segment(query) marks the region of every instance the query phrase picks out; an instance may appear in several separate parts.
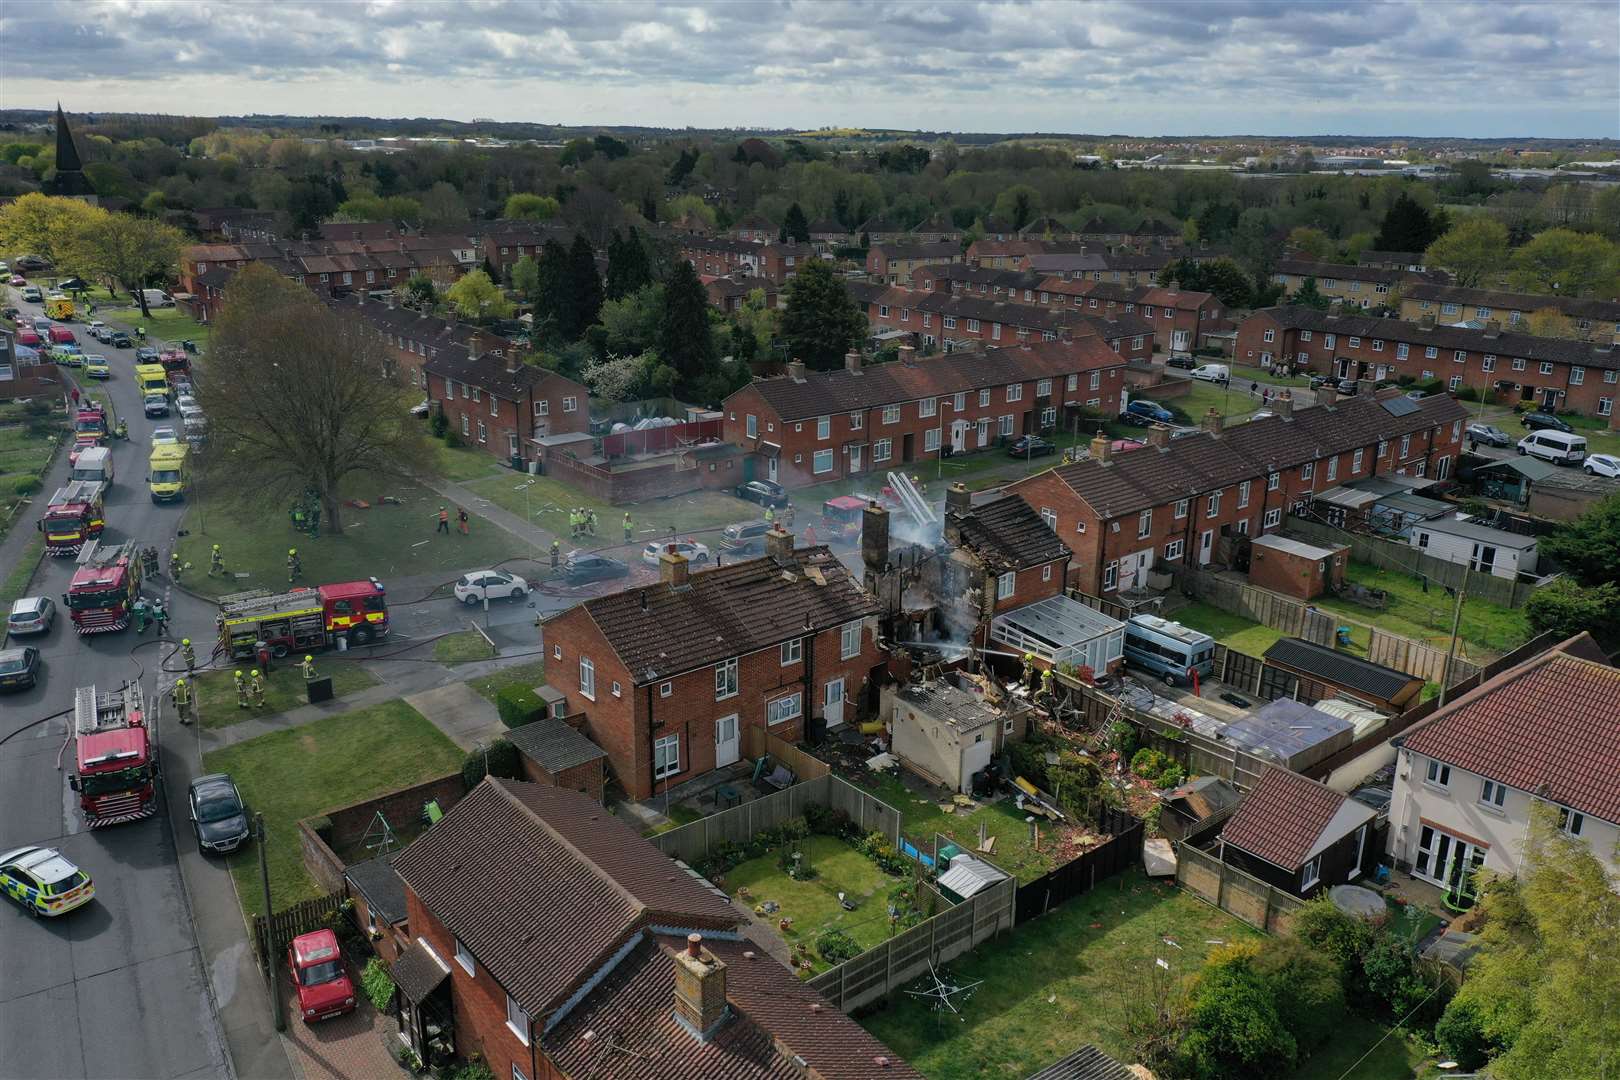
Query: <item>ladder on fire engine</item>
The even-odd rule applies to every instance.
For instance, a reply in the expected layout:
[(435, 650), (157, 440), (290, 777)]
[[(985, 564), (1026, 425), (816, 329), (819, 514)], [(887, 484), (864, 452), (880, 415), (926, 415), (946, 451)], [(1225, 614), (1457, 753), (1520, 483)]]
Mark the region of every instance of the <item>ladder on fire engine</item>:
[(263, 614), (280, 614), (280, 608), (288, 605), (306, 603), (315, 590), (306, 588), (287, 592), (274, 593), (263, 589), (248, 590), (221, 596), (217, 602), (221, 611), (232, 619)]
[(100, 569), (116, 565), (120, 559), (127, 559), (132, 567), (137, 565), (139, 545), (137, 541), (125, 541), (115, 545), (92, 539), (84, 545), (77, 556), (76, 562), (80, 567)]
[(79, 687), (75, 689), (74, 724), (76, 736), (86, 736), (111, 728), (127, 727), (130, 716), (145, 716), (144, 696), (138, 683), (127, 682), (117, 691), (99, 692), (94, 685)]
[(928, 527), (937, 523), (937, 518), (927, 500), (919, 493), (909, 477), (901, 472), (888, 472), (887, 477), (889, 484), (899, 499), (902, 506), (920, 527)]
[(93, 502), (101, 494), (103, 482), (94, 480), (74, 480), (59, 488), (51, 498), (51, 504), (86, 502)]

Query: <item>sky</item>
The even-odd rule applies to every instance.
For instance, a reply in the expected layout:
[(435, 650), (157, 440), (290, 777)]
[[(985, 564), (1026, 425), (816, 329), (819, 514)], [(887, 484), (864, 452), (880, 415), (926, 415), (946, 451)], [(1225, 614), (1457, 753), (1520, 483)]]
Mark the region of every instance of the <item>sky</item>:
[(1517, 4), (1503, 0), (1387, 4), (1330, 0), (1033, 0), (1024, 4), (826, 0), (689, 4), (552, 0), (309, 2), (302, 0), (13, 0), (0, 7), (0, 106), (173, 113), (413, 116), (586, 125), (805, 128), (835, 126), (988, 132), (1033, 131), (1136, 135), (1317, 134), (1483, 137), (1620, 137), (1620, 10), (1615, 1)]

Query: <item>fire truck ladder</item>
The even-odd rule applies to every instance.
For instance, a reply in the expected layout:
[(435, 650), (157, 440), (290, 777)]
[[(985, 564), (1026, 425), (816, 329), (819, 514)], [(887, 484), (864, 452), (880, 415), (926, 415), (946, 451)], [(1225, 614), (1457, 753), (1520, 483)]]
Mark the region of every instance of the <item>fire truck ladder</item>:
[(139, 546), (137, 541), (125, 541), (115, 546), (102, 541), (92, 540), (85, 544), (76, 559), (78, 566), (86, 568), (101, 569), (113, 566), (121, 559), (127, 559), (132, 569), (137, 565)]
[(273, 593), (267, 590), (255, 589), (226, 595), (219, 598), (218, 603), (221, 612), (232, 619), (256, 615), (270, 615), (279, 614), (281, 608), (291, 606), (308, 606), (315, 596), (314, 590), (306, 590), (300, 593)]
[(898, 496), (903, 507), (920, 527), (927, 527), (937, 524), (937, 518), (928, 502), (917, 490), (911, 481), (910, 477), (901, 472), (888, 472), (887, 477), (889, 484)]
[(128, 726), (128, 717), (138, 713), (146, 721), (144, 696), (138, 683), (125, 682), (119, 690), (100, 693), (94, 685), (79, 687), (75, 689), (75, 736), (91, 735), (103, 731)]

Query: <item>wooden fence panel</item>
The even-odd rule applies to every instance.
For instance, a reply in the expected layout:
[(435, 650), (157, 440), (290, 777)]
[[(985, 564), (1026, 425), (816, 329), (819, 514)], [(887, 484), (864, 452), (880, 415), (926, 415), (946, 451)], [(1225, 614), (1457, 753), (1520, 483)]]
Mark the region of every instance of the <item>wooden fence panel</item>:
[(791, 769), (799, 780), (808, 780), (827, 775), (832, 771), (829, 765), (793, 744), (757, 726), (747, 724), (743, 729), (743, 754), (750, 759), (756, 760), (762, 756), (767, 756)]
[(1383, 538), (1352, 533), (1310, 519), (1289, 516), (1285, 531), (1310, 540), (1349, 544), (1351, 559), (1383, 569), (1397, 570), (1415, 576), (1426, 576), (1434, 583), (1455, 588), (1466, 587), (1469, 594), (1503, 606), (1520, 608), (1539, 587), (1536, 581), (1516, 581), (1470, 570), (1466, 564), (1436, 558), (1408, 545)]
[(1033, 881), (1019, 886), (1016, 893), (1015, 925), (1044, 914), (1052, 908), (1085, 893), (1139, 859), (1143, 834), (1143, 823), (1123, 812), (1111, 810), (1104, 814), (1099, 827), (1114, 833), (1106, 842)]
[(1264, 932), (1277, 933), (1286, 928), (1289, 918), (1304, 904), (1301, 900), (1239, 870), (1223, 863), (1212, 855), (1186, 844), (1177, 844), (1177, 885)]
[(295, 937), (325, 927), (332, 914), (340, 909), (347, 898), (343, 892), (336, 892), (304, 901), (267, 916), (257, 914), (250, 916), (250, 935), (256, 958), (262, 968), (275, 962)]
[(865, 832), (880, 831), (898, 845), (901, 812), (841, 779), (829, 774), (802, 780), (784, 790), (745, 803), (649, 838), (664, 854), (693, 866), (704, 860), (713, 849), (722, 844), (744, 844), (760, 832), (778, 828), (804, 815), (809, 805), (821, 805), (844, 811)]

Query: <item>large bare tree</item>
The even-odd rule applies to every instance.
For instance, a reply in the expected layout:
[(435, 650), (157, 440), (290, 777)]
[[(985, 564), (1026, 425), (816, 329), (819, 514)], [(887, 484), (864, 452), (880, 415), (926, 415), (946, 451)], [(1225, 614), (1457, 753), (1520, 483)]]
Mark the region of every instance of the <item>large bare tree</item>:
[(315, 491), (321, 500), (324, 526), (335, 535), (343, 530), (340, 493), (346, 480), (361, 474), (404, 476), (425, 469), (429, 453), (423, 425), (409, 417), (402, 383), (391, 375), (391, 350), (359, 321), (337, 317), (308, 290), (261, 265), (250, 265), (236, 274), (229, 285), (198, 380), (199, 401), (209, 418), (210, 445), (204, 465), (215, 478), (214, 491), (229, 490), (241, 501), (258, 505)]

